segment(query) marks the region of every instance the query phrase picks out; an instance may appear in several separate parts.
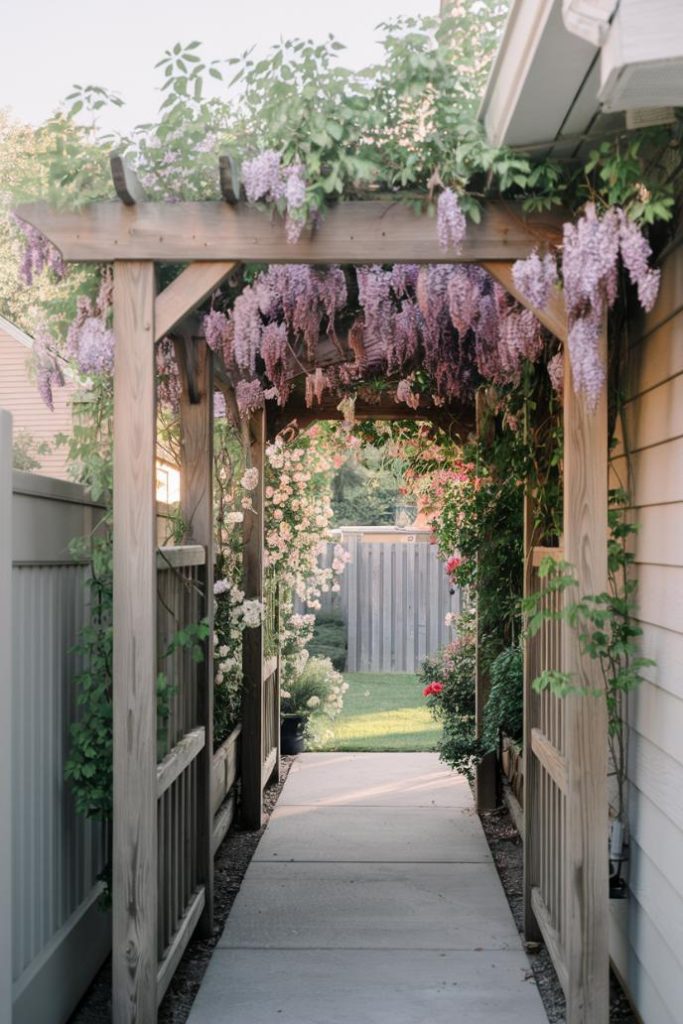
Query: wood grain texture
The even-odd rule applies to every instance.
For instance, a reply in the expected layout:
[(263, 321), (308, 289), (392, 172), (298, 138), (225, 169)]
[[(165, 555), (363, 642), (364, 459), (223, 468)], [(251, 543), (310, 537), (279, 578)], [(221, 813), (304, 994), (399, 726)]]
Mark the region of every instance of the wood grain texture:
[[(565, 752), (568, 768), (566, 842), (567, 917), (566, 924), (566, 958), (568, 974), (567, 1024), (601, 1024), (608, 1019), (609, 992), (608, 919), (608, 866), (606, 852), (608, 803), (607, 798), (607, 720), (605, 699), (572, 694), (565, 698)], [(604, 390), (595, 413), (588, 412), (584, 398), (574, 393), (569, 360), (565, 354), (564, 427), (564, 556), (574, 567), (580, 595), (600, 593), (607, 589), (607, 401)], [(581, 653), (575, 631), (564, 623), (562, 640), (563, 666), (577, 685), (597, 691), (604, 687), (598, 663)], [(601, 357), (606, 360), (606, 330), (602, 330)]]
[(216, 262), (199, 260), (189, 264), (157, 297), (155, 303), (155, 341), (159, 341), (175, 328), (187, 314), (193, 312), (225, 279), (236, 266), (236, 261), (220, 261)]
[(540, 322), (553, 334), (564, 343), (568, 340), (568, 324), (566, 310), (562, 293), (556, 287), (552, 292), (547, 306), (544, 310), (530, 304), (517, 287), (512, 274), (513, 261), (502, 261), (486, 261), (479, 264), (496, 280), (501, 284), (510, 295), (526, 308), (531, 310)]
[[(159, 967), (157, 981), (158, 1003), (162, 999), (170, 983), (191, 937), (204, 910), (206, 897), (203, 887), (197, 890), (190, 901), (177, 929), (171, 944)], [(139, 1024), (146, 1024), (146, 1019), (141, 1019)]]
[(205, 729), (201, 726), (188, 733), (180, 739), (157, 766), (157, 793), (159, 797), (168, 789), (205, 747)]
[(112, 971), (114, 1024), (139, 1024), (156, 1021), (157, 943), (157, 862), (156, 685), (157, 663), (156, 640), (156, 527), (154, 306), (155, 276), (152, 262), (119, 262), (114, 263), (114, 326), (116, 341), (114, 384), (113, 701), (114, 790), (113, 851), (113, 936)]
[[(251, 829), (260, 829), (262, 821), (262, 771), (264, 660), (263, 627), (246, 628), (243, 634), (243, 663), (244, 683), (242, 705), (241, 763), (242, 769), (242, 810), (245, 826)], [(247, 599), (264, 599), (264, 484), (266, 421), (265, 409), (250, 417), (248, 427), (249, 443), (248, 462), (258, 473), (258, 485), (252, 492), (253, 511), (245, 515), (243, 533), (243, 549), (244, 569), (243, 588)]]
[(567, 765), (565, 759), (539, 728), (533, 728), (531, 732), (531, 746), (536, 757), (561, 792), (566, 793), (567, 789)]
[[(204, 644), (204, 660), (198, 667), (199, 697), (198, 705), (199, 723), (205, 730), (206, 744), (198, 758), (197, 823), (196, 843), (199, 868), (198, 877), (205, 894), (200, 923), (202, 935), (209, 938), (213, 929), (213, 817), (212, 794), (213, 717), (214, 695), (213, 637), (214, 602), (213, 597), (214, 572), (213, 479), (213, 362), (211, 350), (203, 339), (188, 338), (176, 345), (181, 386), (180, 412), (181, 484), (180, 508), (186, 531), (184, 541), (189, 544), (201, 544), (207, 553), (203, 576), (204, 594), (202, 617), (208, 621), (209, 630), (208, 639)], [(194, 402), (189, 393), (187, 367), (190, 358), (194, 369)]]
[[(532, 888), (531, 898), (532, 906), (536, 920), (538, 921), (540, 932), (550, 955), (564, 993), (566, 996), (570, 985), (565, 959), (565, 953), (562, 947), (559, 934), (552, 924), (550, 913), (544, 901), (539, 888)], [(596, 1017), (593, 1024), (602, 1024), (602, 1020)]]
[(493, 201), (486, 203), (480, 224), (469, 223), (461, 252), (456, 256), (440, 248), (434, 218), (414, 213), (406, 204), (396, 201), (343, 201), (330, 208), (314, 231), (307, 230), (295, 246), (287, 242), (283, 219), (238, 203), (235, 207), (222, 202), (143, 203), (129, 208), (120, 203), (96, 203), (77, 211), (55, 211), (42, 202), (19, 206), (16, 215), (36, 227), (54, 243), (67, 261), (104, 262), (114, 259), (153, 259), (162, 261), (223, 260), (299, 263), (409, 262), (414, 263), (473, 262), (524, 259), (542, 241), (560, 242), (563, 213), (525, 214), (517, 202)]

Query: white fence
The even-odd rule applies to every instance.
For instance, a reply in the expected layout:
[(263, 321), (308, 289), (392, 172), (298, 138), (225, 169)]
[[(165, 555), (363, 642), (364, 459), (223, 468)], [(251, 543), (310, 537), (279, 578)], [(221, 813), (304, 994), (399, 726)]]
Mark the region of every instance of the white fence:
[[(460, 610), (460, 592), (450, 593), (449, 582), (435, 545), (428, 543), (429, 530), (415, 529), (344, 527), (340, 532), (340, 540), (350, 553), (351, 559), (342, 577), (338, 603), (347, 625), (347, 670), (355, 672), (416, 672), (425, 657), (434, 653), (455, 636), (445, 623), (445, 615)], [(330, 564), (334, 545), (329, 545), (322, 564)], [(329, 598), (322, 609), (330, 609)]]
[(110, 921), (97, 904), (101, 887), (96, 878), (107, 860), (104, 828), (77, 815), (64, 774), (71, 724), (77, 716), (73, 680), (79, 669), (79, 659), (70, 651), (87, 616), (86, 565), (74, 561), (69, 552), (69, 541), (92, 530), (102, 511), (75, 485), (27, 473), (11, 472), (11, 418), (0, 410), (0, 726), (0, 818), (2, 822), (0, 860), (0, 1022), (16, 1024), (61, 1024), (66, 1021), (110, 949)]

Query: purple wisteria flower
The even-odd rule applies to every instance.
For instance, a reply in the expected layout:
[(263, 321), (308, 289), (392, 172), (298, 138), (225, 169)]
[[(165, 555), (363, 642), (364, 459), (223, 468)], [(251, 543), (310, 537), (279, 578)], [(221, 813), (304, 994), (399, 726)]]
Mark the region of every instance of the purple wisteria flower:
[(211, 310), (204, 318), (203, 322), (204, 334), (207, 344), (212, 351), (222, 351), (227, 338), (229, 334), (229, 322), (227, 316), (222, 312), (215, 310)]
[(77, 359), (81, 372), (87, 375), (92, 373), (99, 374), (112, 372), (114, 365), (114, 350), (115, 344), (114, 333), (100, 317), (88, 317), (83, 323), (79, 331)]
[(58, 279), (63, 277), (66, 269), (61, 254), (56, 248), (38, 229), (14, 216), (13, 220), (24, 236), (25, 245), (20, 264), (19, 275), (26, 286), (31, 286), (35, 278), (41, 274), (48, 267)]
[(285, 187), (280, 154), (276, 151), (271, 149), (264, 151), (252, 159), (244, 161), (242, 168), (242, 176), (248, 201), (252, 202), (265, 201), (276, 201), (282, 198), (285, 192)]
[(564, 358), (562, 352), (557, 352), (547, 364), (547, 370), (551, 385), (556, 394), (561, 397), (563, 393), (564, 377)]
[(452, 248), (456, 254), (460, 252), (466, 231), (466, 219), (461, 209), (457, 195), (451, 189), (447, 188), (440, 193), (437, 204), (437, 230), (440, 246), (445, 250)]
[(535, 249), (526, 260), (517, 260), (514, 264), (512, 270), (513, 279), (522, 296), (535, 307), (542, 310), (546, 308), (553, 288), (558, 282), (557, 264), (554, 255), (548, 252), (541, 258)]
[(261, 384), (259, 380), (253, 380), (249, 381), (240, 381), (236, 384), (235, 391), (235, 396), (240, 414), (243, 418), (247, 418), (255, 412), (263, 408), (265, 401), (265, 395)]

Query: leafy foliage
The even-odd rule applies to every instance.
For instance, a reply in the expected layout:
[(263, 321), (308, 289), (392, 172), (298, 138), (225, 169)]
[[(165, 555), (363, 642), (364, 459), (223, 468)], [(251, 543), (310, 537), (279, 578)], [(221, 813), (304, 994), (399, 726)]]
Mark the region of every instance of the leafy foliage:
[(521, 740), (523, 733), (523, 685), (522, 652), (519, 647), (513, 646), (502, 651), (493, 661), (490, 668), (490, 689), (483, 715), (482, 744), (485, 751), (494, 751), (497, 747), (501, 731), (514, 740)]

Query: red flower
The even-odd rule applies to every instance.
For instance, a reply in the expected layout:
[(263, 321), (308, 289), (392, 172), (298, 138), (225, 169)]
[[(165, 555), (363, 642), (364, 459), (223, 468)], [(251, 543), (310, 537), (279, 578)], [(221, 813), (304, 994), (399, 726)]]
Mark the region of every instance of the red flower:
[(445, 563), (445, 570), (448, 575), (452, 575), (459, 567), (462, 563), (462, 558), (457, 555), (451, 555)]
[(444, 688), (444, 684), (438, 681), (434, 681), (426, 686), (423, 691), (424, 696), (438, 695)]

